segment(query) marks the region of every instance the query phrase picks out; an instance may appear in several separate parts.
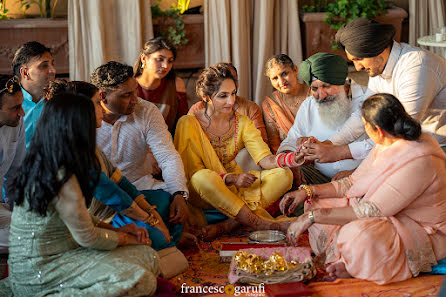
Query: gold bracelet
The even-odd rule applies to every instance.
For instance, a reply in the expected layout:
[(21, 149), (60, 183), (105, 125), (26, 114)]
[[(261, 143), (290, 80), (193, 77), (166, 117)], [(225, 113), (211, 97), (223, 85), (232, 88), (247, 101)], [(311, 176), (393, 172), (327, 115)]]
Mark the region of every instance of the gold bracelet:
[(298, 189), (302, 189), (306, 192), (306, 196), (305, 201), (309, 204), (311, 204), (311, 200), (313, 196), (311, 189), (308, 185), (303, 184), (301, 185), (300, 185)]
[(147, 219), (144, 220), (144, 222), (152, 226), (153, 226), (159, 223), (158, 217), (157, 219), (152, 213), (150, 213)]
[(309, 218), (311, 223), (314, 224), (315, 222), (314, 217), (313, 210), (310, 210), (308, 213), (308, 218)]

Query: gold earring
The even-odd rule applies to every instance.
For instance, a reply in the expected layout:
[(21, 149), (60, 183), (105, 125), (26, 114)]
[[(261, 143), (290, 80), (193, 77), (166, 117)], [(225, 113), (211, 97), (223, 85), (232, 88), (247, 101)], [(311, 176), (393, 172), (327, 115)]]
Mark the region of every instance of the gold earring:
[(141, 63), (141, 69), (144, 69), (145, 65), (145, 63)]

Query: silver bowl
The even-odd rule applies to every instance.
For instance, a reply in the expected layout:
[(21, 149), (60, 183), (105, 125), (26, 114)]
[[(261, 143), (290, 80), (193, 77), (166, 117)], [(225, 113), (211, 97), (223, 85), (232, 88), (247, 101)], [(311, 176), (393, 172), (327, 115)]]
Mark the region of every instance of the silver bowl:
[(286, 235), (282, 232), (277, 230), (262, 230), (260, 231), (255, 231), (251, 233), (250, 234), (248, 240), (249, 238), (249, 243), (260, 243), (267, 244), (269, 243), (274, 244), (272, 243), (277, 244), (285, 243), (286, 239)]

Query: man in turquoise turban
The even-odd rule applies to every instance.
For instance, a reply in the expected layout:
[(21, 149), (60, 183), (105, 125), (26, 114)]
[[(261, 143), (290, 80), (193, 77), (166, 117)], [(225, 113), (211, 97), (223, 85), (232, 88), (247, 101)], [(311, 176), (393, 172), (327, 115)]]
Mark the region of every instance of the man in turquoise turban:
[[(350, 84), (346, 83), (348, 71), (347, 63), (341, 56), (327, 53), (317, 53), (301, 63), (299, 67), (299, 75), (310, 88), (311, 96), (303, 102), (296, 116), (295, 121), (286, 138), (279, 147), (278, 152), (299, 151), (304, 154), (304, 159), (309, 163), (314, 162), (314, 167), (302, 165), (301, 169), (308, 184), (320, 183), (344, 177), (352, 172), (360, 163), (363, 158), (353, 158), (355, 143), (368, 138), (365, 134), (358, 137), (350, 144), (337, 146), (332, 144), (331, 137), (339, 131), (351, 117), (353, 112), (358, 112), (363, 100), (363, 93), (361, 87), (353, 88), (350, 93)], [(369, 151), (374, 145), (369, 144)]]

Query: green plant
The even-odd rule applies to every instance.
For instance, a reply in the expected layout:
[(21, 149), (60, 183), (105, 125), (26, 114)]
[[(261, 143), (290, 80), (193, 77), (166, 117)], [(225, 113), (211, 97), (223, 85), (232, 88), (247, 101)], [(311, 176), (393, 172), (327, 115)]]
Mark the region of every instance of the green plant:
[(54, 14), (55, 8), (59, 0), (54, 0), (54, 2), (52, 6), (51, 4), (51, 0), (18, 0), (16, 1), (20, 3), (20, 8), (26, 16), (26, 12), (29, 8), (33, 4), (38, 6), (40, 11), (40, 17), (53, 18)]
[(338, 0), (334, 2), (327, 5), (325, 22), (330, 25), (331, 28), (337, 30), (343, 25), (354, 19), (361, 17), (364, 18), (373, 18), (380, 15), (387, 13), (388, 2), (385, 0), (357, 0), (353, 1), (349, 0)]
[[(162, 10), (159, 6), (161, 0), (158, 0), (157, 4), (151, 7), (152, 18), (159, 18), (161, 27), (168, 27), (167, 31), (161, 29), (160, 34), (171, 41), (174, 45), (179, 46), (187, 44), (188, 40), (186, 37), (186, 31), (184, 27), (184, 23), (182, 21), (182, 14), (187, 8), (189, 4), (190, 0), (178, 0), (177, 5), (173, 5), (170, 9), (166, 10)], [(169, 23), (169, 19), (173, 20), (172, 24)]]
[[(326, 12), (326, 16), (324, 20), (325, 23), (329, 24), (332, 29), (337, 30), (345, 24), (352, 20), (361, 17), (368, 18), (372, 18), (386, 13), (389, 5), (387, 0), (313, 0), (311, 5), (304, 5), (302, 8), (303, 12)], [(332, 43), (332, 49), (338, 49), (336, 43)]]
[(8, 10), (7, 10), (5, 5), (6, 1), (7, 0), (1, 0), (0, 3), (0, 20), (6, 20), (10, 18), (7, 15)]
[(305, 5), (302, 7), (302, 11), (305, 12), (325, 12), (328, 4), (328, 0), (312, 0), (312, 4), (310, 5)]

